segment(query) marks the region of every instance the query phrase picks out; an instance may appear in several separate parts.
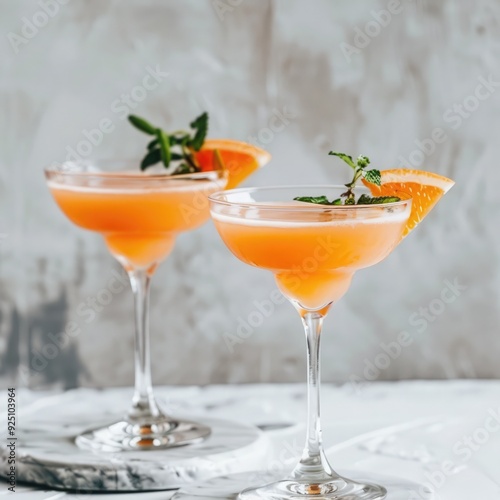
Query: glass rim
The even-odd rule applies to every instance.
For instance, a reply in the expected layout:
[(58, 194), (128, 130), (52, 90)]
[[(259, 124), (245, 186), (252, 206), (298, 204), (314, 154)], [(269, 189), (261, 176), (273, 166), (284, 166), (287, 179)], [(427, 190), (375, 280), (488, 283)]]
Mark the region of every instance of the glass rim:
[[(227, 173), (219, 170), (213, 170), (174, 175), (170, 172), (154, 173), (148, 173), (139, 169), (140, 165), (140, 161), (128, 159), (123, 160), (117, 159), (106, 159), (102, 160), (88, 160), (70, 161), (52, 162), (44, 168), (44, 173), (48, 176), (56, 175), (65, 177), (80, 178), (84, 179), (94, 177), (118, 180), (142, 181), (155, 180), (165, 180), (210, 179), (215, 180), (227, 177)], [(75, 170), (70, 168), (66, 169), (60, 168), (67, 164), (75, 165), (80, 167), (89, 166), (93, 166), (117, 164), (136, 165), (138, 169), (137, 171), (128, 171), (124, 170), (112, 171), (93, 171)]]
[[(409, 205), (412, 201), (412, 198), (404, 199), (394, 202), (379, 204), (341, 205), (324, 205), (311, 203), (302, 205), (277, 205), (271, 201), (267, 202), (230, 201), (221, 199), (221, 197), (233, 194), (276, 190), (309, 189), (347, 189), (346, 185), (340, 184), (333, 185), (331, 184), (311, 184), (309, 185), (283, 185), (259, 187), (241, 188), (226, 190), (220, 190), (208, 196), (210, 202), (230, 207), (255, 208), (272, 211), (291, 211), (295, 212), (308, 211), (319, 211), (323, 212), (329, 210), (335, 211), (354, 210), (364, 210), (396, 207)], [(363, 186), (353, 188), (355, 193), (365, 193), (370, 194), (370, 190)]]

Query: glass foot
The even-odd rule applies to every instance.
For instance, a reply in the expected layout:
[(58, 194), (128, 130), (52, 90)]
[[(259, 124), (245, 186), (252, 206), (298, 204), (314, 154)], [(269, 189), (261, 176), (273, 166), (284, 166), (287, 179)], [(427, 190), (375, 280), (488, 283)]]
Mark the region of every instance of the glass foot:
[(121, 421), (106, 427), (93, 430), (78, 436), (75, 441), (78, 447), (88, 450), (110, 452), (125, 451), (156, 450), (198, 443), (207, 438), (212, 431), (209, 427), (196, 422), (181, 420), (172, 420), (166, 418), (153, 423), (141, 424), (136, 424), (125, 421)]
[(367, 483), (363, 484), (341, 478), (327, 482), (313, 484), (291, 480), (283, 480), (256, 488), (249, 488), (240, 493), (237, 498), (243, 500), (271, 499), (276, 500), (313, 498), (317, 499), (348, 500), (382, 500), (387, 498), (387, 491), (384, 487)]
[[(205, 482), (184, 487), (173, 496), (171, 500), (260, 500), (265, 499), (269, 500), (300, 499), (304, 500), (308, 498), (319, 500), (408, 500), (412, 494), (419, 494), (422, 490), (422, 485), (398, 478), (349, 471), (345, 474), (355, 479), (353, 480), (340, 477), (329, 482), (314, 485), (302, 483), (294, 480), (279, 480), (284, 474), (260, 472), (250, 472), (218, 477)], [(429, 496), (425, 496), (426, 500), (434, 498), (428, 491)], [(377, 486), (377, 482), (385, 486)]]

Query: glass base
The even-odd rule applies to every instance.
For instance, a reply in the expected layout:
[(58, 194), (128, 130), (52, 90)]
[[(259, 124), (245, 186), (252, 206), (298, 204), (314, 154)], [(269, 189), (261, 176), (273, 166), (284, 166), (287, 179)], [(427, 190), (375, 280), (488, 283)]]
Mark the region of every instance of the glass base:
[(155, 450), (164, 449), (198, 443), (207, 438), (211, 432), (210, 428), (202, 424), (190, 421), (169, 419), (157, 419), (154, 423), (136, 424), (125, 421), (121, 421), (106, 427), (93, 430), (78, 436), (75, 441), (78, 447), (88, 450), (109, 452), (126, 451)]
[(387, 491), (384, 487), (373, 484), (365, 483), (367, 484), (359, 483), (345, 479), (341, 478), (327, 482), (313, 484), (292, 480), (283, 480), (256, 488), (250, 488), (245, 490), (238, 495), (238, 500), (247, 500), (270, 499), (276, 500), (313, 498), (317, 499), (346, 500), (382, 500), (387, 498)]
[[(279, 480), (285, 473), (250, 472), (218, 477), (205, 482), (184, 487), (173, 496), (171, 500), (261, 500), (310, 499), (321, 500), (406, 500), (422, 491), (422, 485), (413, 482), (398, 478), (349, 471), (345, 473), (354, 480), (338, 477), (332, 481), (313, 485), (291, 479)], [(426, 499), (434, 498), (429, 494)], [(377, 487), (377, 483), (385, 485)]]

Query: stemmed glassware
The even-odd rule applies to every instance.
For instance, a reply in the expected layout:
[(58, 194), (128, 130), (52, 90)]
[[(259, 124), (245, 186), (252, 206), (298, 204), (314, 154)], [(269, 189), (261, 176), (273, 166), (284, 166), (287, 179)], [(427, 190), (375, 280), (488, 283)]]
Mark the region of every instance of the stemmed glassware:
[[(210, 196), (211, 214), (217, 230), (230, 251), (243, 262), (272, 272), (281, 291), (292, 303), (300, 315), (305, 332), (307, 349), (308, 411), (306, 444), (299, 463), (289, 475), (280, 481), (247, 489), (239, 494), (240, 499), (300, 499), (372, 500), (386, 498), (386, 488), (374, 484), (357, 482), (341, 476), (332, 469), (323, 450), (320, 417), (320, 341), (323, 321), (333, 303), (340, 299), (348, 289), (353, 275), (357, 270), (376, 264), (387, 256), (401, 240), (411, 207), (411, 199), (379, 205), (349, 205), (327, 206), (293, 201), (295, 197), (326, 195), (328, 199), (339, 198), (346, 186), (306, 186), (267, 188), (239, 189), (220, 192)], [(366, 188), (356, 188), (354, 194), (369, 193)], [(189, 498), (180, 491), (174, 498)]]
[(135, 389), (131, 404), (123, 419), (108, 426), (90, 431), (77, 437), (76, 442), (80, 447), (104, 451), (159, 449), (199, 442), (210, 434), (210, 429), (204, 424), (178, 419), (164, 413), (157, 404), (153, 392), (151, 381), (149, 324), (149, 293), (150, 281), (160, 262), (168, 256), (179, 233), (194, 229), (209, 219), (209, 207), (207, 196), (224, 188), (227, 181), (227, 173), (217, 170), (182, 175), (148, 174), (140, 172), (136, 162), (69, 162), (51, 166), (44, 171), (52, 195), (63, 212), (74, 224), (102, 235), (111, 253), (123, 266), (129, 277), (135, 301)]

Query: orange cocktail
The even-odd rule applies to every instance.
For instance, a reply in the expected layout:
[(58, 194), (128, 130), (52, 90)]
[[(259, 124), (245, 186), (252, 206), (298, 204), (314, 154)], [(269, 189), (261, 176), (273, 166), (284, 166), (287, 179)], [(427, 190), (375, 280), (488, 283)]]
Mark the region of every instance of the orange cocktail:
[(178, 233), (196, 228), (205, 222), (209, 216), (207, 196), (224, 186), (225, 182), (217, 171), (185, 176), (151, 176), (141, 173), (101, 176), (98, 179), (90, 174), (81, 178), (79, 183), (65, 183), (64, 174), (59, 174), (50, 179), (48, 184), (53, 196), (63, 212), (75, 224), (85, 229), (98, 232), (103, 236), (111, 252), (127, 267), (138, 268), (146, 268), (164, 259), (173, 247), (175, 238)]
[(165, 448), (199, 442), (210, 434), (210, 428), (203, 424), (173, 417), (163, 412), (156, 402), (152, 389), (148, 324), (148, 300), (151, 277), (158, 265), (171, 251), (177, 234), (198, 227), (209, 218), (209, 204), (207, 196), (225, 187), (227, 182), (227, 172), (220, 170), (190, 173), (185, 175), (151, 174), (138, 171), (135, 162), (128, 171), (122, 162), (104, 162), (100, 164), (77, 162), (50, 167), (45, 171), (49, 188), (55, 200), (63, 212), (74, 224), (102, 235), (110, 251), (120, 262), (128, 273), (134, 294), (136, 323), (135, 362), (135, 389), (131, 406), (123, 419), (111, 425), (86, 432), (76, 437), (77, 446), (96, 451), (144, 450)]
[(209, 120), (208, 113), (204, 112), (189, 124), (189, 130), (178, 130), (170, 133), (138, 116), (132, 114), (127, 118), (134, 127), (149, 137), (144, 158), (127, 166), (122, 161), (104, 162), (68, 162), (45, 170), (46, 178), (53, 197), (66, 216), (76, 225), (101, 234), (111, 252), (127, 271), (134, 295), (136, 332), (135, 339), (135, 388), (131, 406), (123, 419), (111, 425), (86, 432), (76, 438), (77, 445), (87, 449), (103, 451), (160, 449), (200, 442), (212, 432), (207, 425), (171, 417), (161, 410), (155, 400), (152, 389), (149, 338), (149, 298), (150, 280), (158, 265), (172, 251), (177, 234), (199, 227), (209, 218), (208, 196), (229, 186), (234, 187), (271, 159), (269, 153), (249, 144), (228, 139), (207, 139)]
[[(306, 444), (299, 463), (285, 479), (275, 482), (262, 478), (262, 486), (248, 488), (239, 494), (238, 499), (251, 500), (258, 498), (288, 499), (301, 498), (380, 500), (386, 497), (386, 489), (375, 484), (354, 481), (340, 476), (333, 471), (322, 449), (319, 413), (319, 347), (323, 320), (332, 304), (342, 297), (349, 287), (353, 275), (357, 270), (376, 264), (388, 255), (402, 239), (411, 211), (411, 199), (381, 204), (315, 204), (294, 199), (336, 200), (346, 191), (346, 186), (290, 187), (239, 189), (216, 193), (210, 197), (212, 218), (222, 239), (235, 256), (249, 264), (272, 272), (280, 289), (300, 313), (306, 334), (308, 353), (308, 416)], [(367, 194), (367, 188), (353, 189), (354, 195)], [(189, 498), (179, 492), (174, 499)]]
[[(437, 174), (414, 170), (380, 170), (369, 167), (370, 159), (362, 155), (355, 157), (332, 150), (329, 155), (338, 157), (353, 170), (352, 180), (343, 186), (290, 186), (267, 188), (239, 189), (216, 193), (210, 197), (211, 216), (222, 239), (235, 256), (246, 263), (273, 272), (279, 288), (299, 312), (304, 328), (307, 347), (307, 410), (306, 443), (297, 466), (282, 479), (276, 481), (276, 475), (263, 472), (260, 477), (254, 471), (246, 476), (224, 477), (206, 484), (207, 489), (225, 491), (232, 479), (246, 488), (237, 495), (238, 500), (273, 499), (278, 500), (306, 499), (339, 500), (382, 500), (388, 498), (406, 498), (416, 485), (400, 479), (387, 489), (362, 475), (351, 479), (340, 475), (331, 467), (323, 448), (320, 418), (320, 344), (323, 322), (332, 304), (339, 300), (347, 290), (355, 271), (374, 265), (389, 255), (396, 245), (418, 225), (442, 196), (454, 185), (453, 181)], [(199, 486), (182, 489), (172, 497), (176, 500), (189, 500), (205, 487)], [(365, 189), (355, 186), (358, 181), (365, 183)]]
[[(251, 207), (243, 208), (237, 213), (232, 213), (223, 205), (212, 204), (212, 216), (219, 233), (230, 250), (241, 260), (249, 264), (272, 271), (282, 293), (306, 310), (319, 310), (342, 297), (349, 287), (354, 272), (377, 263), (387, 256), (401, 239), (410, 210), (410, 202), (401, 202), (390, 207), (380, 206), (320, 208), (297, 202), (274, 204), (267, 202), (254, 202)], [(225, 199), (236, 196), (229, 193), (218, 196)]]

